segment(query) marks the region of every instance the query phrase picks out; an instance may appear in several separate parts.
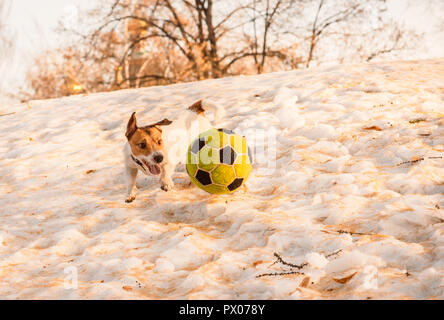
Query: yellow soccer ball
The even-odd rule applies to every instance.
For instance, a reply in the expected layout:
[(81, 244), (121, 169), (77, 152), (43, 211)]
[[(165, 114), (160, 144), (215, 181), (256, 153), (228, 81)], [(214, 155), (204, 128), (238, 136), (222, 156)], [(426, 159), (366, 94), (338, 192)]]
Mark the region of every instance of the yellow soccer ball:
[(248, 177), (252, 169), (252, 159), (250, 150), (247, 145), (245, 137), (237, 134), (230, 130), (214, 128), (200, 134), (192, 143), (188, 149), (186, 165), (187, 171), (194, 184), (203, 190), (213, 194), (225, 194), (232, 193), (241, 187)]

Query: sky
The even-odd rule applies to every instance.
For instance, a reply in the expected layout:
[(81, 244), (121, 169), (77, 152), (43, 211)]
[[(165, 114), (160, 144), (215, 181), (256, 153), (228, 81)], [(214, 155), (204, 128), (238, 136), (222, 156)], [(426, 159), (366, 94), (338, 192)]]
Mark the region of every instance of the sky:
[(4, 83), (0, 86), (6, 91), (14, 90), (21, 85), (24, 81), (26, 69), (32, 62), (34, 57), (45, 50), (58, 47), (56, 46), (64, 41), (58, 34), (56, 30), (58, 23), (62, 18), (65, 21), (75, 21), (76, 15), (83, 9), (87, 9), (94, 0), (4, 0), (0, 0), (6, 2), (9, 9), (9, 15), (7, 23), (9, 31), (13, 33), (13, 37), (15, 41), (15, 48), (13, 53), (13, 57), (6, 65), (0, 66), (0, 72), (7, 75)]
[[(54, 48), (63, 41), (55, 29), (62, 18), (65, 23), (74, 22), (78, 13), (96, 3), (94, 0), (40, 0), (36, 1), (24, 0), (1, 0), (10, 5), (8, 25), (16, 40), (16, 48), (14, 54), (14, 58), (0, 69), (3, 74), (8, 74), (1, 87), (11, 90), (23, 83), (26, 69), (30, 64), (35, 56), (47, 49)], [(416, 1), (414, 6), (407, 4), (408, 0), (388, 0), (389, 11), (396, 20), (403, 21), (409, 27), (420, 32), (424, 32), (424, 41), (430, 48), (421, 54), (419, 58), (429, 58), (444, 57), (444, 30), (437, 28), (441, 14), (444, 10), (444, 0), (435, 0), (435, 5), (431, 10), (425, 6), (426, 1)]]

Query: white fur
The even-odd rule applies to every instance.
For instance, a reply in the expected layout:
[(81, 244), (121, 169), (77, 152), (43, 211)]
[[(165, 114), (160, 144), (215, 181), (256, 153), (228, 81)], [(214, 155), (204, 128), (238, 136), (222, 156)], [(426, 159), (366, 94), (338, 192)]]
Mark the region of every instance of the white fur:
[[(170, 125), (162, 126), (162, 136), (164, 148), (164, 160), (160, 165), (162, 170), (160, 177), (161, 187), (164, 191), (168, 191), (172, 189), (174, 185), (173, 181), (171, 177), (177, 165), (186, 161), (186, 153), (189, 145), (199, 134), (213, 127), (208, 119), (203, 115), (197, 114), (194, 112), (187, 109), (177, 115)], [(132, 153), (129, 143), (126, 142), (124, 148), (125, 177), (127, 186), (127, 195), (126, 202), (134, 201), (137, 190), (135, 185), (137, 174), (139, 170), (148, 175), (152, 175), (148, 171), (135, 164), (131, 157)], [(213, 103), (203, 100), (202, 105), (205, 111), (210, 110), (214, 112), (214, 119), (217, 120), (224, 115), (224, 109), (217, 106)], [(152, 161), (152, 155), (144, 160)]]

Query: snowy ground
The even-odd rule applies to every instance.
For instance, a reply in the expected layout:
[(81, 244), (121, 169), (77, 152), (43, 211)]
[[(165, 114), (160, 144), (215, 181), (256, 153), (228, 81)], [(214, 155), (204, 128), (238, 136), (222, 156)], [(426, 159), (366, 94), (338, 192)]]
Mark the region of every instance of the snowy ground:
[[(0, 298), (135, 299), (309, 299), (444, 298), (444, 159), (444, 106), (444, 60), (342, 66), (200, 82), (34, 102), (15, 107), (16, 114), (0, 117)], [(209, 98), (226, 107), (226, 116), (217, 126), (242, 131), (276, 128), (276, 170), (264, 170), (264, 164), (256, 164), (247, 183), (248, 189), (229, 196), (214, 196), (187, 185), (184, 171), (175, 174), (176, 190), (164, 193), (154, 178), (139, 176), (138, 184), (140, 191), (135, 202), (126, 205), (121, 149), (125, 140), (124, 129), (131, 112), (138, 111), (139, 122), (147, 124), (172, 115), (201, 98)], [(275, 253), (288, 263), (302, 264), (302, 268), (291, 268), (276, 260)], [(259, 275), (295, 271), (301, 274), (277, 275)]]

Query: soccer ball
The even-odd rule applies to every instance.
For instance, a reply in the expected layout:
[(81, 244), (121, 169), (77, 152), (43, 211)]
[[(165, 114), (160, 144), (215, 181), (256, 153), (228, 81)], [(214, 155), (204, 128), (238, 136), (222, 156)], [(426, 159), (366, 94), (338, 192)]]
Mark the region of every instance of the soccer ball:
[(188, 149), (187, 156), (186, 168), (189, 175), (194, 184), (203, 190), (213, 194), (226, 194), (231, 193), (239, 189), (249, 176), (252, 168), (252, 159), (250, 150), (247, 145), (245, 137), (237, 134), (230, 130), (213, 128), (200, 134), (192, 143)]

